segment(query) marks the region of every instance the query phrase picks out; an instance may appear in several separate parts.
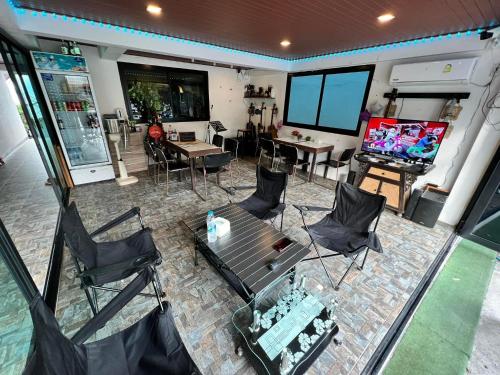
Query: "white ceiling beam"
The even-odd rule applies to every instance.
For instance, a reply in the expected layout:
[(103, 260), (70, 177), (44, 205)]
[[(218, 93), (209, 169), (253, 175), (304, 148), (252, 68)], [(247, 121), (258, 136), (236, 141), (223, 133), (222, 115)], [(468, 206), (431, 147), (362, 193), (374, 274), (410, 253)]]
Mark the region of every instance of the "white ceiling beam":
[(113, 61), (117, 61), (123, 54), (127, 49), (122, 47), (102, 46), (98, 46), (99, 56), (103, 59), (111, 60)]

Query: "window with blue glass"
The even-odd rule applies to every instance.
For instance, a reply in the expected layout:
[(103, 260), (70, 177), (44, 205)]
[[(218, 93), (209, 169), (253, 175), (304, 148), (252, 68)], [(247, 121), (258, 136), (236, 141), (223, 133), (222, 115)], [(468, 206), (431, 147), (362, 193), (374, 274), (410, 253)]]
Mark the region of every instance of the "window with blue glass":
[(285, 101), (284, 121), (285, 125), (356, 136), (359, 135), (360, 122), (360, 115), (365, 108), (375, 67), (374, 65), (340, 68), (308, 72), (292, 73), (288, 77)]

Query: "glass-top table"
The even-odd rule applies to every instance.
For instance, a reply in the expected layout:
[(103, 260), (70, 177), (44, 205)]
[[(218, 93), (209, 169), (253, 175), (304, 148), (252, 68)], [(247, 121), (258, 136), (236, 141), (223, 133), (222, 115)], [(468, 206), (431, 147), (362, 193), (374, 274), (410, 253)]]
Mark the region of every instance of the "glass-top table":
[(305, 275), (298, 274), (294, 271), (283, 276), (268, 286), (265, 291), (259, 293), (259, 298), (241, 306), (234, 313), (232, 317), (233, 324), (241, 336), (241, 345), (236, 349), (239, 355), (246, 355), (259, 374), (294, 374), (303, 374), (329, 344), (339, 331), (335, 315), (337, 302), (327, 288), (320, 282)]

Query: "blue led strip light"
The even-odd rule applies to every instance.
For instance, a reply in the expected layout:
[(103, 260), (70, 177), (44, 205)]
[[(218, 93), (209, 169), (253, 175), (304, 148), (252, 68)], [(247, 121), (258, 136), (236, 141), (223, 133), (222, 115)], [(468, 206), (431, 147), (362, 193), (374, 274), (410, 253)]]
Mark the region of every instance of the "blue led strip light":
[(49, 12), (16, 7), (12, 0), (8, 0), (8, 3), (18, 15), (24, 15), (48, 17), (65, 22), (72, 22), (84, 24), (94, 27), (132, 34), (143, 37), (149, 37), (155, 39), (166, 40), (178, 43), (214, 49), (235, 55), (242, 55), (269, 61), (282, 62), (307, 62), (338, 57), (364, 54), (403, 47), (407, 47), (422, 44), (428, 44), (433, 42), (466, 37), (481, 33), (485, 29), (480, 29), (469, 30), (409, 40), (368, 47), (329, 53), (307, 57), (295, 58), (281, 58), (217, 45), (213, 44), (195, 41), (184, 38), (174, 37), (167, 35), (154, 33), (112, 24)]

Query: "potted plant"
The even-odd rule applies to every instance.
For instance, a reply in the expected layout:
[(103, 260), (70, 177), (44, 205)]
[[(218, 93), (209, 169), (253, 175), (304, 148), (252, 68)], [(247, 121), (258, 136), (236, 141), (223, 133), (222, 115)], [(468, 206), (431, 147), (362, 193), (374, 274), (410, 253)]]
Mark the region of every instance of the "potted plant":
[(291, 134), (293, 136), (297, 137), (297, 139), (299, 142), (302, 138), (302, 134), (297, 130), (293, 130)]

